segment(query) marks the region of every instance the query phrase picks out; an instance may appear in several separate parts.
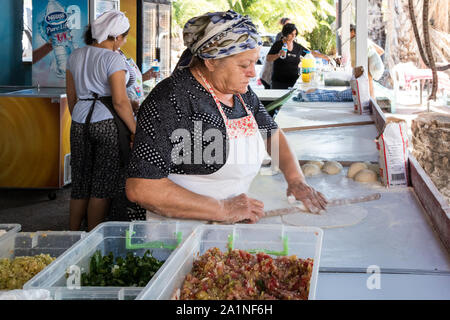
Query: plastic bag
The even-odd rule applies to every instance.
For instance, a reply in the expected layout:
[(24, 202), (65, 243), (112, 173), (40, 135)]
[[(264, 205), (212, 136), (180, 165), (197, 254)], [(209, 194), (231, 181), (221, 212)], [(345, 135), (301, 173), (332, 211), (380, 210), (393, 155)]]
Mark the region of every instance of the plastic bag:
[(379, 154), (380, 173), (383, 183), (386, 187), (403, 186), (408, 186), (408, 138), (407, 131), (408, 127), (405, 120), (391, 117), (386, 119), (386, 123), (381, 135), (378, 137), (376, 141)]
[(369, 46), (368, 59), (368, 66), (370, 73), (372, 76), (374, 80), (379, 80), (383, 75), (385, 68), (380, 56), (372, 45)]
[(369, 84), (367, 74), (362, 67), (358, 67), (354, 69), (354, 74), (350, 82), (354, 104), (354, 112), (361, 115), (366, 114), (371, 114)]

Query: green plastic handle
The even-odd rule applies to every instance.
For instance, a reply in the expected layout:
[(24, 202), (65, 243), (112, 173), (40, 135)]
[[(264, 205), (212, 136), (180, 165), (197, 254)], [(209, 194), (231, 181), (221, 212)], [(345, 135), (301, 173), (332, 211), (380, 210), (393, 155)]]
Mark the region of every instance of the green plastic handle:
[(289, 254), (288, 245), (288, 240), (287, 236), (282, 238), (283, 244), (283, 251), (273, 251), (265, 249), (252, 249), (248, 250), (249, 253), (253, 253), (254, 254), (260, 252), (262, 252), (270, 255), (281, 256), (286, 256)]
[(129, 230), (126, 230), (126, 248), (127, 250), (148, 249), (156, 249), (161, 248), (175, 250), (179, 245), (182, 241), (182, 232), (178, 232), (175, 234), (177, 239), (177, 245), (173, 245), (165, 244), (164, 242), (160, 241), (156, 241), (138, 244), (132, 244), (131, 241), (131, 236), (135, 234), (135, 232), (133, 232), (130, 236), (130, 234)]
[[(283, 244), (283, 251), (275, 251), (264, 249), (253, 249), (245, 250), (248, 252), (254, 254), (261, 252), (271, 255), (280, 256), (287, 256), (289, 253), (288, 238), (289, 237), (285, 236), (282, 238)], [(227, 245), (230, 250), (234, 250), (234, 237), (231, 233), (228, 237), (228, 243)]]

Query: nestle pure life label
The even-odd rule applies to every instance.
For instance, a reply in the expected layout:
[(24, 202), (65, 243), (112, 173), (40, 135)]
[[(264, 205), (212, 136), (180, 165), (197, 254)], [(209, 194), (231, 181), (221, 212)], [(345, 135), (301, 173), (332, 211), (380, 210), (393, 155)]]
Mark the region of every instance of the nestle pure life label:
[(67, 65), (67, 60), (70, 55), (75, 49), (84, 45), (83, 36), (84, 29), (88, 22), (88, 0), (33, 0), (33, 50), (37, 52), (47, 44), (51, 44), (52, 51), (47, 54), (40, 60), (35, 62), (32, 69), (33, 79), (33, 85), (44, 87), (65, 87), (65, 76)]

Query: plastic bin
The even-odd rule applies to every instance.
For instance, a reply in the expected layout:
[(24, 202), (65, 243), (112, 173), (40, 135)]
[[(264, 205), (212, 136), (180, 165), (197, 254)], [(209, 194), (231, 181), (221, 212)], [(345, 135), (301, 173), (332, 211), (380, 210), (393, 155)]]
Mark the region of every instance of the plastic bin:
[[(19, 232), (0, 238), (0, 258), (14, 259), (15, 257), (28, 256), (33, 256), (41, 254), (48, 254), (52, 257), (57, 258), (71, 247), (83, 237), (87, 233), (83, 232), (61, 231), (39, 231), (37, 232)], [(55, 261), (47, 267), (48, 269)], [(41, 271), (41, 273), (45, 271), (45, 269)]]
[(0, 241), (1, 241), (15, 234), (21, 230), (21, 225), (19, 224), (0, 224)]
[[(174, 221), (154, 221), (152, 222), (106, 222), (99, 225), (82, 240), (62, 255), (42, 272), (25, 285), (24, 289), (46, 289), (50, 291), (53, 299), (62, 300), (94, 300), (99, 299), (106, 300), (110, 299), (126, 300), (135, 299), (143, 288), (133, 287), (80, 287), (80, 273), (88, 272), (90, 260), (93, 254), (99, 249), (103, 256), (112, 251), (115, 258), (120, 257), (125, 257), (129, 251), (139, 256), (143, 256), (146, 250), (151, 250), (154, 257), (160, 260), (167, 260), (178, 244), (188, 237), (198, 223)], [(158, 271), (151, 280), (156, 279), (159, 273)], [(127, 241), (127, 231), (128, 233), (128, 244)]]
[(223, 251), (227, 250), (230, 235), (234, 240), (234, 249), (250, 250), (257, 249), (262, 249), (280, 252), (286, 250), (285, 255), (296, 255), (301, 259), (314, 258), (314, 263), (312, 277), (310, 282), (309, 299), (315, 299), (315, 295), (323, 236), (323, 232), (320, 228), (310, 227), (295, 227), (280, 225), (236, 225), (232, 226), (214, 225), (203, 225), (197, 227), (179, 250), (172, 256), (171, 260), (161, 267), (159, 277), (147, 285), (137, 298), (137, 300), (165, 300), (172, 299), (177, 289), (181, 288), (186, 275), (192, 270), (193, 262), (197, 255), (201, 255), (211, 248), (216, 247)]
[(0, 239), (0, 258), (8, 258), (12, 259), (21, 256), (32, 256), (42, 254), (48, 254), (54, 258), (58, 257), (83, 237), (87, 232), (69, 231), (39, 231), (37, 232), (19, 232), (5, 239)]

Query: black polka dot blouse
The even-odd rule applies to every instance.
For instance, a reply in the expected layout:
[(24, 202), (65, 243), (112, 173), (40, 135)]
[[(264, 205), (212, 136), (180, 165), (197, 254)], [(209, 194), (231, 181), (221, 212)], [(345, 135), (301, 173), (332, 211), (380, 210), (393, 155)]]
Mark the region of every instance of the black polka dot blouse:
[[(176, 71), (157, 85), (141, 105), (137, 120), (137, 127), (134, 144), (127, 174), (131, 178), (161, 179), (171, 174), (205, 175), (214, 173), (222, 167), (226, 160), (228, 142), (224, 121), (211, 95), (194, 77), (188, 68)], [(263, 137), (270, 137), (271, 133), (278, 128), (277, 125), (249, 86), (248, 93), (241, 95), (248, 108), (253, 114)], [(247, 115), (238, 97), (234, 95), (234, 108), (222, 104), (222, 108), (229, 119), (237, 119)], [(220, 157), (216, 157), (219, 147), (222, 153)], [(222, 144), (217, 142), (220, 133)], [(208, 133), (216, 133), (212, 139)]]

